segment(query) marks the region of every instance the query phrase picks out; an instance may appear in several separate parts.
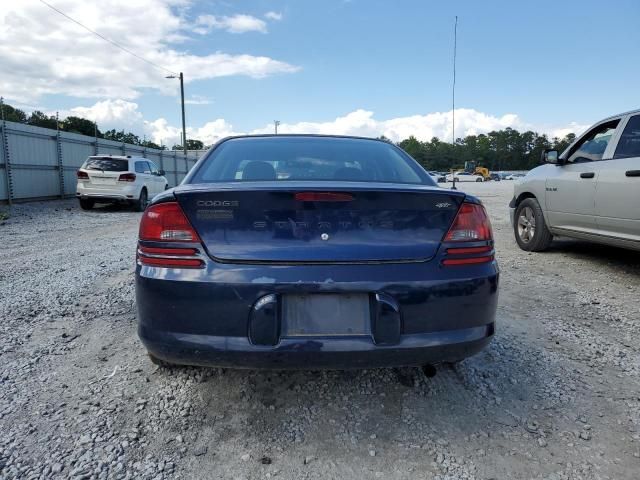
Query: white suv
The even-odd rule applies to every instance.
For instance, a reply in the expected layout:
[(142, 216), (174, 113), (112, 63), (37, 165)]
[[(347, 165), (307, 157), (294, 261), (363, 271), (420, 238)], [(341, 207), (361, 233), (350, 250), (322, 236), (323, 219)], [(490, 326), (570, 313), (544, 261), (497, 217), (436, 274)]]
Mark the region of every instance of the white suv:
[(554, 235), (572, 237), (636, 250), (640, 250), (640, 109), (610, 117), (596, 124), (581, 136), (560, 155), (554, 149), (543, 152), (543, 160), (546, 164), (530, 171), (514, 188), (514, 197), (510, 204), (512, 222), (517, 243), (525, 251), (541, 251), (549, 246)]
[(87, 210), (92, 209), (95, 203), (127, 203), (132, 205), (136, 211), (143, 211), (151, 198), (168, 188), (168, 183), (164, 175), (164, 171), (158, 169), (154, 162), (142, 157), (120, 156), (90, 156), (77, 172), (77, 191), (76, 195), (80, 202), (81, 208)]

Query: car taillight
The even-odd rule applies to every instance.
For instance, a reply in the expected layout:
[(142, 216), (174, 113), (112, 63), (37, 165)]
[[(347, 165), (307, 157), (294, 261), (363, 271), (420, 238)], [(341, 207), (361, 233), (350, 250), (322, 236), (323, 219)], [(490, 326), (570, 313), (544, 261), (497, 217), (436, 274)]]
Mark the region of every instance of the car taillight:
[[(145, 211), (140, 223), (139, 238), (141, 242), (153, 241), (158, 242), (200, 242), (200, 239), (177, 202), (169, 202), (149, 206)], [(150, 246), (139, 243), (137, 254), (138, 262), (143, 265), (168, 268), (203, 268), (205, 263), (199, 255), (199, 249), (186, 246)]]
[(148, 241), (168, 242), (172, 241), (189, 242), (200, 242), (199, 237), (189, 222), (187, 218), (177, 202), (168, 202), (149, 206), (145, 211), (141, 220), (139, 232), (139, 240)]
[(492, 241), (492, 232), (490, 222), (482, 205), (465, 202), (462, 204), (452, 225), (444, 239), (445, 242)]
[(202, 259), (198, 257), (198, 250), (194, 248), (165, 248), (147, 247), (140, 245), (138, 246), (137, 259), (143, 265), (145, 265), (168, 268), (200, 268), (204, 267), (204, 263)]
[(136, 174), (134, 173), (127, 173), (119, 175), (118, 181), (125, 182), (135, 182), (136, 178)]
[(479, 264), (492, 262), (494, 258), (492, 244), (476, 246), (476, 242), (493, 242), (493, 236), (490, 222), (483, 205), (464, 202), (461, 206), (451, 227), (445, 236), (442, 242), (458, 244), (446, 249), (446, 256), (441, 263), (446, 266)]
[(78, 170), (77, 173), (77, 179), (80, 180), (88, 180), (89, 178), (89, 177), (88, 173), (80, 170)]

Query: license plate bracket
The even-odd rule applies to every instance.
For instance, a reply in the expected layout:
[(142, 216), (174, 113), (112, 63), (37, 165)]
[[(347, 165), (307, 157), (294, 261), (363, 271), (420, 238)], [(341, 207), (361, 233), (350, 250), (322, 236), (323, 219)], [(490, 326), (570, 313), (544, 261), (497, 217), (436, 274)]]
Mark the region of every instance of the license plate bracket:
[(284, 294), (282, 300), (282, 336), (286, 337), (313, 336), (360, 336), (371, 335), (371, 323), (369, 295), (365, 293), (349, 293), (347, 294)]

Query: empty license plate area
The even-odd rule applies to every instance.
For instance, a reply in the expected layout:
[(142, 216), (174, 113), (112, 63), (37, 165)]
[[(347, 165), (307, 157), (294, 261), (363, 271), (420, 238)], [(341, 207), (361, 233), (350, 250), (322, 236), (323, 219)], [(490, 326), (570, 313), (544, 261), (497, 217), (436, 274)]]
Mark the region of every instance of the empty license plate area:
[(303, 336), (342, 336), (371, 335), (370, 304), (368, 294), (285, 294), (282, 300), (282, 335), (286, 337)]
[(101, 185), (115, 185), (116, 183), (116, 179), (111, 177), (102, 177), (92, 176), (91, 178), (91, 182), (92, 184)]

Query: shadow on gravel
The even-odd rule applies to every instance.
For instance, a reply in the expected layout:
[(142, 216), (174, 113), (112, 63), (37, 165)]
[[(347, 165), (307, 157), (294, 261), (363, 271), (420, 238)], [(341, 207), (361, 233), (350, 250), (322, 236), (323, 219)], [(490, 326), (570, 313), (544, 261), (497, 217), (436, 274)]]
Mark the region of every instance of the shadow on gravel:
[(549, 249), (541, 254), (566, 254), (573, 257), (578, 257), (583, 259), (597, 262), (610, 264), (611, 266), (629, 268), (633, 269), (635, 273), (640, 273), (640, 251), (637, 251), (610, 246), (593, 243), (570, 239), (559, 239), (554, 241)]
[(221, 369), (203, 369), (204, 381), (195, 385), (191, 397), (207, 399), (198, 409), (204, 418), (215, 418), (216, 435), (211, 436), (212, 440), (220, 437), (253, 438), (264, 444), (293, 445), (313, 440), (314, 444), (330, 446), (334, 442), (353, 444), (372, 440), (421, 444), (438, 441), (461, 442), (466, 437), (501, 428), (521, 429), (538, 409), (551, 409), (570, 401), (572, 386), (566, 375), (546, 353), (512, 335), (502, 333), (480, 354), (454, 366), (440, 365), (436, 377), (428, 378), (417, 368), (340, 371), (298, 371), (288, 372)]
[(93, 207), (90, 211), (86, 211), (86, 213), (94, 213), (98, 214), (105, 213), (111, 213), (121, 211), (128, 212), (132, 212), (132, 208), (128, 205), (112, 204), (98, 204)]

